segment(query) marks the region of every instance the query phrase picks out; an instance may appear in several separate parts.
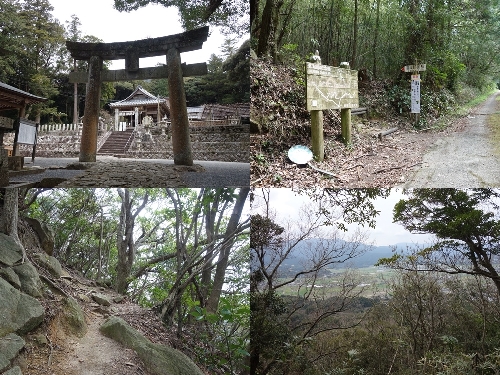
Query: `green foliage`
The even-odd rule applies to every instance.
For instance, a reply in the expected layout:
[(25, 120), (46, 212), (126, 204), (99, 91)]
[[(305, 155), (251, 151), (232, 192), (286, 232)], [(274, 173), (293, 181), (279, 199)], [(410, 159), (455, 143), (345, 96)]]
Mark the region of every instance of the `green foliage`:
[(439, 89), (447, 88), (453, 92), (457, 91), (461, 76), (462, 76), (465, 71), (466, 67), (454, 53), (450, 51), (436, 51), (428, 61), (429, 70), (426, 75), (426, 82), (434, 88)]
[(201, 77), (186, 78), (185, 85), (186, 98), (189, 106), (196, 106), (204, 104), (216, 103), (225, 104), (241, 103), (250, 101), (250, 83), (249, 79), (250, 65), (250, 55), (249, 41), (245, 41), (238, 49), (223, 62), (222, 58), (212, 54), (208, 63), (208, 74)]
[[(205, 331), (200, 336), (204, 347), (201, 347), (197, 354), (204, 364), (209, 368), (227, 368), (227, 374), (234, 374), (241, 373), (248, 368), (245, 360), (249, 357), (248, 348), (250, 342), (249, 327), (250, 306), (246, 295), (241, 296), (223, 297), (221, 298), (218, 310), (214, 313), (209, 312), (206, 308), (199, 307), (199, 303), (192, 303), (190, 313), (198, 322), (204, 323)], [(210, 347), (212, 350), (206, 352), (205, 347)], [(214, 351), (220, 354), (216, 356), (212, 355)]]
[(299, 70), (303, 70), (304, 61), (297, 52), (298, 45), (293, 43), (284, 44), (278, 52), (278, 58), (280, 62), (286, 65), (294, 67)]
[(159, 4), (167, 7), (174, 6), (178, 8), (184, 28), (189, 30), (203, 25), (207, 23), (223, 27), (226, 33), (237, 33), (241, 35), (248, 31), (249, 25), (248, 15), (249, 13), (249, 2), (241, 0), (226, 2), (213, 2), (206, 0), (201, 1), (193, 0), (115, 0), (114, 5), (117, 10), (129, 12), (145, 6), (149, 4)]
[(400, 259), (401, 259), (402, 255), (398, 254), (394, 254), (392, 257), (388, 258), (380, 258), (375, 265), (376, 266), (390, 266), (392, 265)]

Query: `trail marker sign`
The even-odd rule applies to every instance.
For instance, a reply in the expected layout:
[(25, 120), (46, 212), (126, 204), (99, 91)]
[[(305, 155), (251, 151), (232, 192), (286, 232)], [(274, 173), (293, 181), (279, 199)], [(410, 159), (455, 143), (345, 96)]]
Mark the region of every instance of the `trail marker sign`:
[(411, 80), (411, 113), (420, 113), (420, 75), (418, 74), (413, 74)]
[(415, 121), (416, 125), (418, 125), (420, 110), (420, 106), (421, 102), (420, 97), (420, 90), (421, 84), (420, 75), (418, 72), (426, 70), (426, 64), (417, 64), (417, 60), (415, 60), (415, 65), (410, 65), (404, 66), (401, 70), (405, 72), (412, 72), (411, 79), (411, 113), (415, 115)]
[(414, 72), (425, 71), (426, 69), (426, 64), (416, 64), (414, 65), (410, 65), (404, 66), (401, 70), (405, 72)]

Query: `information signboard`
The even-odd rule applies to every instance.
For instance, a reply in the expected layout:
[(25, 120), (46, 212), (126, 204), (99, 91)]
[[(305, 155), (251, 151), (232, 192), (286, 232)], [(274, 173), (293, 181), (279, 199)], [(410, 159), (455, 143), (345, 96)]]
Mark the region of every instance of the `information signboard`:
[(19, 133), (18, 131), (17, 143), (21, 144), (36, 145), (36, 134), (37, 130), (36, 123), (27, 119), (21, 118), (20, 120)]
[(307, 100), (306, 107), (307, 111), (317, 111), (327, 109), (336, 109), (355, 108), (359, 107), (358, 90), (358, 74), (357, 70), (353, 70), (310, 63), (306, 63), (306, 96)]
[(411, 76), (411, 113), (420, 113), (420, 74), (416, 74)]

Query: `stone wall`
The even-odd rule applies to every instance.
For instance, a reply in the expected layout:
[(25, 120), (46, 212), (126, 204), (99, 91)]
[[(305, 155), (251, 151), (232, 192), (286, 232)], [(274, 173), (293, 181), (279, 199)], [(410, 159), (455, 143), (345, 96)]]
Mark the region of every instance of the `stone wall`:
[[(249, 125), (205, 125), (191, 126), (191, 142), (194, 160), (200, 160), (242, 162), (249, 162), (250, 152)], [(172, 142), (170, 132), (164, 134), (160, 131), (153, 129), (148, 133), (143, 129), (137, 133), (133, 142), (125, 156), (130, 158), (161, 159), (173, 159), (172, 148)], [(78, 157), (80, 149), (80, 134), (76, 131), (59, 131), (43, 132), (39, 134), (36, 155), (40, 157)], [(32, 146), (26, 145), (19, 145), (22, 156), (31, 156)], [(100, 132), (98, 139), (99, 145), (109, 136), (110, 132)], [(13, 137), (6, 136), (5, 144), (13, 144)]]

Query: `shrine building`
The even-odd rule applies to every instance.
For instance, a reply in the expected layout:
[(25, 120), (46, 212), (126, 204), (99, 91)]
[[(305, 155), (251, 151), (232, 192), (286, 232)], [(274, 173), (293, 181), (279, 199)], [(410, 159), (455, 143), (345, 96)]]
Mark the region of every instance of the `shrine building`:
[(110, 104), (110, 108), (115, 110), (115, 130), (119, 130), (123, 131), (127, 128), (133, 127), (136, 128), (146, 116), (150, 116), (153, 120), (154, 123), (157, 123), (166, 117), (166, 118), (170, 118), (169, 99), (156, 97), (140, 86), (138, 86), (126, 99)]

